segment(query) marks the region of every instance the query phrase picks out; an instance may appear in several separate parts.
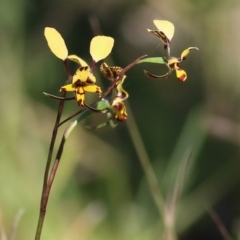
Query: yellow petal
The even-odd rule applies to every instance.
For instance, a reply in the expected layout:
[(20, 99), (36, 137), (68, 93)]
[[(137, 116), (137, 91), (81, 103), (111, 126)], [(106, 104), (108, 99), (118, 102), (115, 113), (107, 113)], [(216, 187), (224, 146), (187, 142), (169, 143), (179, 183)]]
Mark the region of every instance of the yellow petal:
[(66, 59), (68, 55), (68, 51), (66, 46), (64, 40), (60, 34), (56, 29), (48, 27), (46, 27), (44, 33), (46, 39), (49, 47), (53, 54), (59, 58), (63, 60), (65, 60)]
[(190, 47), (186, 49), (182, 52), (181, 57), (181, 61), (185, 59), (188, 54), (189, 54), (192, 49), (200, 50), (196, 47)]
[(81, 66), (83, 67), (84, 66), (89, 66), (84, 60), (79, 57), (75, 55), (70, 55), (66, 58), (77, 63)]
[(127, 99), (129, 95), (128, 94), (125, 90), (122, 89), (121, 93), (119, 92), (114, 98), (111, 105), (113, 106), (120, 102), (121, 102)]
[(83, 88), (81, 87), (79, 87), (75, 93), (75, 96), (79, 106), (84, 106), (85, 94), (85, 92)]
[(96, 85), (87, 85), (83, 87), (84, 91), (89, 92), (101, 93), (102, 92), (100, 87)]
[(96, 79), (90, 71), (90, 68), (87, 66), (83, 67), (78, 68), (74, 76), (73, 77), (72, 83), (75, 84), (80, 81), (82, 83), (86, 83), (84, 82), (91, 83), (95, 83), (96, 81)]
[(176, 72), (176, 75), (179, 81), (183, 82), (187, 79), (187, 75), (185, 71), (178, 67), (175, 68)]
[(115, 113), (115, 117), (118, 121), (122, 121), (123, 122), (127, 120), (127, 115), (126, 108), (123, 102), (118, 102), (117, 104), (112, 107), (114, 108), (116, 112)]
[(72, 84), (69, 84), (65, 85), (60, 88), (60, 92), (66, 91), (67, 92), (71, 92), (76, 90), (76, 89)]
[(174, 26), (171, 22), (164, 20), (155, 20), (153, 21), (155, 25), (159, 31), (163, 32), (168, 39), (170, 42), (174, 34)]
[(97, 62), (107, 57), (110, 53), (113, 47), (114, 43), (114, 39), (110, 37), (104, 36), (97, 36), (93, 38), (90, 44), (90, 53), (94, 61)]
[(174, 57), (169, 57), (167, 60), (167, 64), (170, 65), (181, 62), (182, 61), (178, 58)]

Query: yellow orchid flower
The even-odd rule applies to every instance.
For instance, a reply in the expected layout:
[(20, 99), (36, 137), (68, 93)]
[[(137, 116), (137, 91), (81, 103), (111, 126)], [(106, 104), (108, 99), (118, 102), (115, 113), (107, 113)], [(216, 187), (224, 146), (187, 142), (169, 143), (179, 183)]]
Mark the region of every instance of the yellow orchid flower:
[(90, 71), (89, 66), (85, 66), (78, 68), (75, 74), (72, 78), (72, 83), (68, 84), (65, 85), (60, 88), (60, 91), (73, 92), (75, 93), (75, 97), (78, 103), (78, 105), (83, 106), (84, 106), (85, 94), (85, 92), (91, 92), (101, 94), (101, 89), (99, 86), (95, 85), (96, 79)]
[(197, 47), (190, 47), (186, 49), (185, 49), (182, 53), (180, 58), (172, 57), (168, 57), (166, 60), (166, 64), (168, 67), (169, 71), (165, 74), (160, 76), (156, 75), (153, 74), (149, 72), (144, 70), (144, 72), (148, 77), (153, 78), (167, 78), (175, 69), (176, 73), (176, 77), (177, 77), (179, 81), (183, 82), (187, 79), (187, 75), (185, 71), (182, 68), (181, 70), (180, 63), (184, 60), (185, 60), (187, 56), (190, 52), (190, 51), (194, 49), (199, 50)]
[(110, 53), (112, 49), (114, 43), (114, 39), (110, 37), (104, 36), (96, 36), (91, 40), (90, 47), (90, 53), (92, 57), (93, 61), (93, 66), (91, 69), (89, 66), (84, 60), (79, 57), (75, 55), (71, 55), (66, 58), (70, 60), (78, 63), (81, 67), (77, 70), (75, 74), (72, 78), (72, 83), (61, 87), (60, 91), (71, 91), (75, 92), (75, 96), (78, 103), (78, 105), (84, 106), (85, 94), (85, 92), (94, 92), (99, 94), (100, 95), (102, 91), (101, 90), (100, 86), (95, 85), (96, 79), (94, 75), (92, 73), (94, 67), (97, 62), (107, 57)]
[(92, 39), (90, 45), (90, 53), (92, 57), (93, 61), (92, 68), (90, 68), (88, 64), (81, 58), (75, 55), (68, 55), (68, 51), (66, 46), (64, 40), (59, 32), (55, 28), (46, 27), (44, 33), (46, 39), (49, 47), (53, 54), (64, 61), (67, 72), (69, 73), (66, 64), (67, 59), (75, 62), (80, 65), (76, 72), (73, 76), (70, 75), (71, 83), (65, 85), (60, 88), (60, 91), (74, 92), (78, 105), (84, 106), (85, 92), (92, 92), (96, 93), (101, 94), (101, 89), (99, 86), (95, 85), (96, 79), (92, 73), (93, 70), (97, 62), (107, 57), (110, 53), (113, 47), (114, 43), (114, 39), (110, 37), (106, 36), (97, 36)]
[(119, 121), (123, 122), (127, 120), (127, 113), (126, 108), (124, 104), (124, 103), (119, 101), (119, 102), (114, 105), (113, 106), (114, 110), (115, 108), (115, 119), (117, 119)]
[[(128, 94), (122, 87), (122, 85), (126, 77), (126, 75), (123, 75), (122, 77), (118, 79), (114, 88), (113, 89), (113, 93), (111, 101), (111, 107), (113, 108), (115, 115), (115, 119), (119, 121), (126, 121), (127, 119), (127, 113), (126, 108), (123, 102), (123, 101), (127, 99), (129, 95)], [(122, 70), (122, 68), (120, 67), (115, 66), (113, 67), (109, 67), (106, 63), (102, 63), (100, 67), (100, 71), (103, 75), (105, 77), (111, 81), (114, 81), (115, 79)]]

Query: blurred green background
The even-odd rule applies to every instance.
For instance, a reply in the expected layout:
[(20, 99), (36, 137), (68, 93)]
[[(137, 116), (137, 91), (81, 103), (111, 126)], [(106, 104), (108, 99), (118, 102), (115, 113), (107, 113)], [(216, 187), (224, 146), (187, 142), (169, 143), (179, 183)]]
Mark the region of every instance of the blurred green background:
[[(84, 129), (84, 125), (98, 123), (104, 120), (103, 116), (93, 115), (76, 128), (66, 144), (65, 149), (51, 193), (45, 222), (41, 239), (76, 240), (127, 239), (162, 239), (164, 221), (160, 218), (139, 160), (143, 158), (149, 158), (153, 167), (163, 195), (167, 203), (171, 202), (173, 189), (179, 179), (179, 171), (186, 162), (186, 155), (192, 150), (192, 156), (187, 168), (180, 176), (185, 178), (182, 194), (174, 206), (177, 210), (174, 219), (176, 236), (181, 240), (222, 239), (219, 229), (208, 210), (210, 206), (217, 213), (233, 239), (240, 239), (240, 196), (239, 192), (240, 176), (240, 124), (240, 86), (239, 21), (240, 1), (172, 0), (165, 1), (153, 0), (123, 0), (55, 1), (1, 0), (0, 15), (0, 122), (1, 139), (0, 144), (0, 229), (3, 237), (11, 232), (11, 227), (19, 209), (24, 209), (24, 213), (19, 223), (15, 239), (34, 239), (37, 222), (43, 177), (47, 154), (57, 109), (57, 102), (42, 95), (43, 91), (57, 95), (60, 88), (67, 78), (62, 63), (49, 50), (43, 35), (44, 28), (48, 26), (56, 28), (63, 36), (71, 54), (75, 53), (90, 63), (89, 44), (92, 37), (98, 34), (112, 36), (116, 41), (110, 57), (106, 61), (110, 66), (112, 60), (116, 65), (124, 67), (141, 55), (162, 56), (164, 52), (158, 39), (146, 31), (147, 27), (154, 30), (153, 19), (167, 19), (175, 25), (175, 35), (172, 41), (172, 55), (179, 56), (184, 49), (191, 46), (197, 46), (201, 51), (193, 51), (181, 65), (189, 74), (186, 83), (179, 83), (174, 72), (167, 80), (151, 80), (144, 76), (143, 69), (150, 70), (154, 73), (159, 74), (166, 72), (166, 67), (162, 65), (139, 64), (128, 72), (124, 87), (129, 92), (128, 109), (129, 118), (126, 124), (120, 124), (114, 130), (109, 127), (93, 132)], [(76, 104), (68, 101), (64, 114), (65, 118), (78, 109)], [(105, 89), (109, 82), (101, 77), (96, 70), (99, 84)]]

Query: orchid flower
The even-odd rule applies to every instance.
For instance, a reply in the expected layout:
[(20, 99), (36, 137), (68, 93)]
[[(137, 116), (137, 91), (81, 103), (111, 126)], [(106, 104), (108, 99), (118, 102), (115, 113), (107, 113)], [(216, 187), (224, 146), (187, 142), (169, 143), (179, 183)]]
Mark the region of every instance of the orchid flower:
[(173, 72), (171, 71), (176, 71), (176, 77), (177, 77), (179, 81), (183, 82), (187, 79), (187, 75), (185, 71), (180, 67), (180, 63), (184, 60), (185, 60), (190, 51), (194, 49), (199, 50), (197, 47), (190, 47), (184, 50), (181, 55), (180, 57), (174, 57), (170, 55), (170, 47), (172, 38), (174, 34), (174, 26), (171, 22), (163, 20), (155, 20), (153, 21), (158, 30), (153, 30), (147, 29), (148, 31), (158, 37), (162, 41), (164, 45), (164, 49), (166, 50), (166, 57), (159, 57), (147, 58), (143, 59), (138, 63), (142, 63), (146, 62), (151, 63), (166, 64), (169, 70), (166, 74), (158, 76), (149, 72), (144, 70), (144, 72), (148, 77), (153, 78), (166, 78)]
[(144, 71), (145, 75), (151, 78), (167, 78), (175, 69), (176, 73), (176, 77), (177, 77), (179, 81), (184, 82), (187, 78), (187, 74), (182, 68), (181, 70), (180, 63), (184, 60), (185, 60), (190, 51), (194, 49), (198, 50), (198, 48), (194, 47), (189, 47), (182, 52), (181, 57), (177, 58), (178, 57), (169, 57), (164, 59), (167, 66), (169, 70), (166, 74), (162, 75), (159, 76), (151, 73), (145, 70)]
[[(126, 108), (123, 102), (123, 101), (127, 99), (129, 95), (128, 94), (122, 87), (124, 81), (126, 77), (126, 75), (122, 75), (124, 76), (120, 77), (116, 83), (116, 84), (113, 89), (112, 96), (112, 98), (110, 102), (110, 106), (111, 106), (113, 110), (115, 115), (115, 119), (119, 121), (126, 121), (127, 119), (127, 115)], [(113, 67), (109, 67), (105, 62), (103, 63), (102, 63), (100, 67), (100, 71), (104, 77), (105, 77), (111, 81), (114, 81), (117, 76), (122, 70), (122, 68), (120, 67), (115, 66)]]
[(66, 84), (60, 88), (60, 92), (74, 92), (78, 105), (83, 106), (85, 105), (84, 100), (85, 102), (85, 92), (92, 92), (96, 93), (101, 94), (101, 88), (94, 83), (96, 83), (96, 79), (92, 72), (97, 62), (107, 57), (110, 53), (112, 49), (114, 43), (114, 39), (110, 37), (104, 36), (97, 36), (92, 39), (90, 45), (90, 53), (92, 57), (93, 63), (91, 69), (89, 66), (84, 60), (75, 55), (68, 55), (68, 51), (64, 41), (61, 35), (56, 29), (47, 27), (45, 30), (45, 36), (47, 40), (50, 49), (54, 55), (61, 59), (66, 63), (66, 60), (70, 60), (78, 63), (80, 66), (77, 70), (73, 76), (70, 76), (71, 83)]

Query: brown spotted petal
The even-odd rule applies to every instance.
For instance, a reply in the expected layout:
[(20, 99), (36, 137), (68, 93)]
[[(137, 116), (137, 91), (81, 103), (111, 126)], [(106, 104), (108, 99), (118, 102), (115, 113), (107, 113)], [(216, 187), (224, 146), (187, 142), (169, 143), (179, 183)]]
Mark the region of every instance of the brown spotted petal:
[[(164, 49), (169, 48), (171, 41), (172, 38), (174, 34), (174, 26), (171, 22), (164, 20), (155, 20), (153, 21), (158, 30), (153, 30), (147, 29), (149, 33), (150, 31), (151, 33), (159, 38), (160, 38), (164, 45)], [(169, 51), (170, 53), (170, 48)]]
[(168, 39), (164, 33), (158, 30), (153, 30), (147, 29), (147, 31), (151, 33), (159, 38), (160, 38), (160, 39), (163, 43), (164, 44), (164, 48), (167, 48), (167, 45), (171, 44), (170, 43), (169, 39)]
[(122, 70), (122, 68), (117, 66), (109, 67), (105, 62), (101, 64), (100, 68), (100, 72), (101, 72), (103, 76), (112, 81), (116, 80), (115, 79)]
[(163, 78), (161, 79), (166, 78), (171, 74), (172, 70), (170, 67), (169, 70), (166, 74), (162, 75), (156, 75), (149, 72), (145, 70), (144, 69), (144, 73), (147, 77), (155, 79), (161, 78)]
[(118, 103), (113, 106), (113, 107), (115, 110), (115, 119), (119, 121), (124, 122), (127, 120), (127, 113), (126, 108), (123, 102), (118, 102)]

